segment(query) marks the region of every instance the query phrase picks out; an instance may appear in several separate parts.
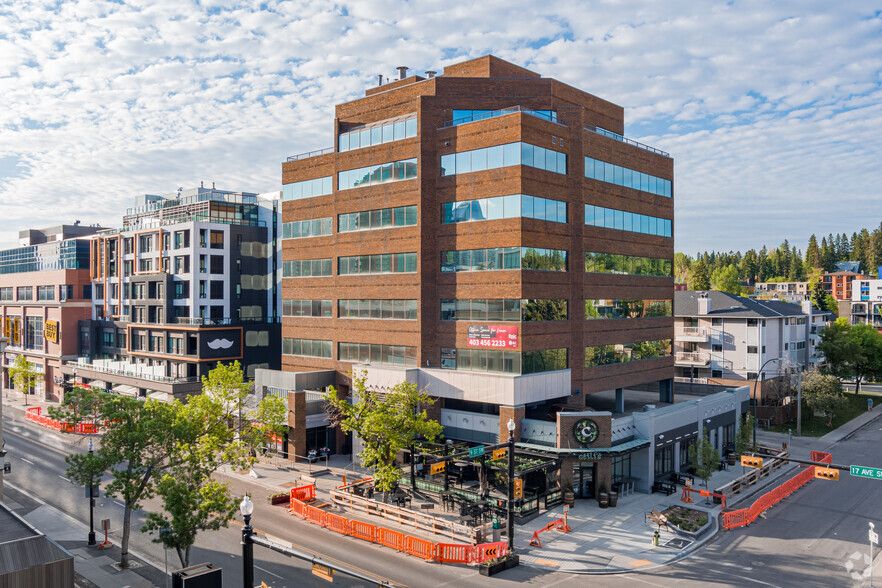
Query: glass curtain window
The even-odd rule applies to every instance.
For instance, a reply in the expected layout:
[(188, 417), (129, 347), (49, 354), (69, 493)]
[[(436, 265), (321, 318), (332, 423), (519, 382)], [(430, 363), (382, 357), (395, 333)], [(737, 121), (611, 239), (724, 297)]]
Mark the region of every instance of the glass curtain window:
[(485, 148), (443, 155), (440, 162), (442, 176), (446, 176), (511, 166), (518, 165), (524, 165), (564, 175), (567, 173), (567, 154), (522, 142), (517, 142)]
[(588, 157), (585, 157), (585, 177), (666, 197), (672, 197), (672, 181), (641, 172)]
[(590, 226), (614, 229), (647, 234), (666, 237), (672, 237), (672, 220), (590, 205), (585, 205), (585, 225)]
[(331, 194), (333, 190), (332, 183), (332, 176), (317, 178), (283, 185), (282, 195), (284, 200), (293, 200), (321, 196)]

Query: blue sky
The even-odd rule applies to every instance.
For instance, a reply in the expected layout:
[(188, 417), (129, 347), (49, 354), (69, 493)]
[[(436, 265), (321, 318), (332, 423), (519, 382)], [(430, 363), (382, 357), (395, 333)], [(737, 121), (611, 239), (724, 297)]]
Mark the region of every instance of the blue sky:
[(870, 2), (786, 1), (668, 2), (489, 0), (474, 2), (359, 0), (348, 2), (262, 2), (159, 0), (119, 2), (65, 0), (61, 2), (17, 2), (0, 6), (0, 248), (15, 246), (18, 230), (74, 221), (116, 226), (137, 193), (164, 194), (205, 181), (226, 189), (260, 192), (280, 189), (281, 162), (289, 155), (332, 146), (333, 105), (362, 96), (381, 73), (392, 77), (398, 64), (419, 73), (490, 53), (625, 106), (626, 135), (671, 153), (675, 160), (676, 249), (687, 252), (758, 248), (788, 240), (802, 249), (809, 234), (846, 233), (879, 225), (882, 214), (882, 16)]

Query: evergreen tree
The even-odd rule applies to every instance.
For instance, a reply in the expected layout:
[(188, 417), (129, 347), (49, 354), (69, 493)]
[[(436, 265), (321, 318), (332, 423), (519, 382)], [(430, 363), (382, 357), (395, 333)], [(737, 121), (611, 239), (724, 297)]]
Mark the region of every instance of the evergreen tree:
[(819, 248), (816, 237), (813, 233), (809, 239), (808, 247), (807, 247), (805, 264), (806, 268), (806, 274), (811, 273), (811, 268), (820, 268), (821, 260)]
[(690, 273), (689, 286), (689, 290), (702, 291), (710, 290), (710, 279), (708, 271), (708, 266), (703, 258), (692, 264)]

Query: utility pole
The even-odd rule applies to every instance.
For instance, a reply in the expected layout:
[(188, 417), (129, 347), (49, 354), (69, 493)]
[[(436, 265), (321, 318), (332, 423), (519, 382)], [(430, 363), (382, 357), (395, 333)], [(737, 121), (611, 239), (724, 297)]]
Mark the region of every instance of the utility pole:
[(802, 378), (802, 371), (800, 370), (798, 374), (798, 389), (797, 412), (797, 437), (801, 437), (801, 417), (802, 409), (801, 402), (802, 390), (801, 386)]

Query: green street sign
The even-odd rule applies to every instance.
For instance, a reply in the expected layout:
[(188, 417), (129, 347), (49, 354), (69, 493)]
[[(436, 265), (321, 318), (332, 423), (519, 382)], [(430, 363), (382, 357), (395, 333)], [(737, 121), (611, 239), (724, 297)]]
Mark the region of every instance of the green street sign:
[(853, 476), (882, 480), (882, 468), (876, 468), (852, 465), (850, 467), (850, 474)]
[(469, 449), (469, 457), (478, 457), (484, 455), (485, 451), (485, 450), (484, 446), (477, 446)]

